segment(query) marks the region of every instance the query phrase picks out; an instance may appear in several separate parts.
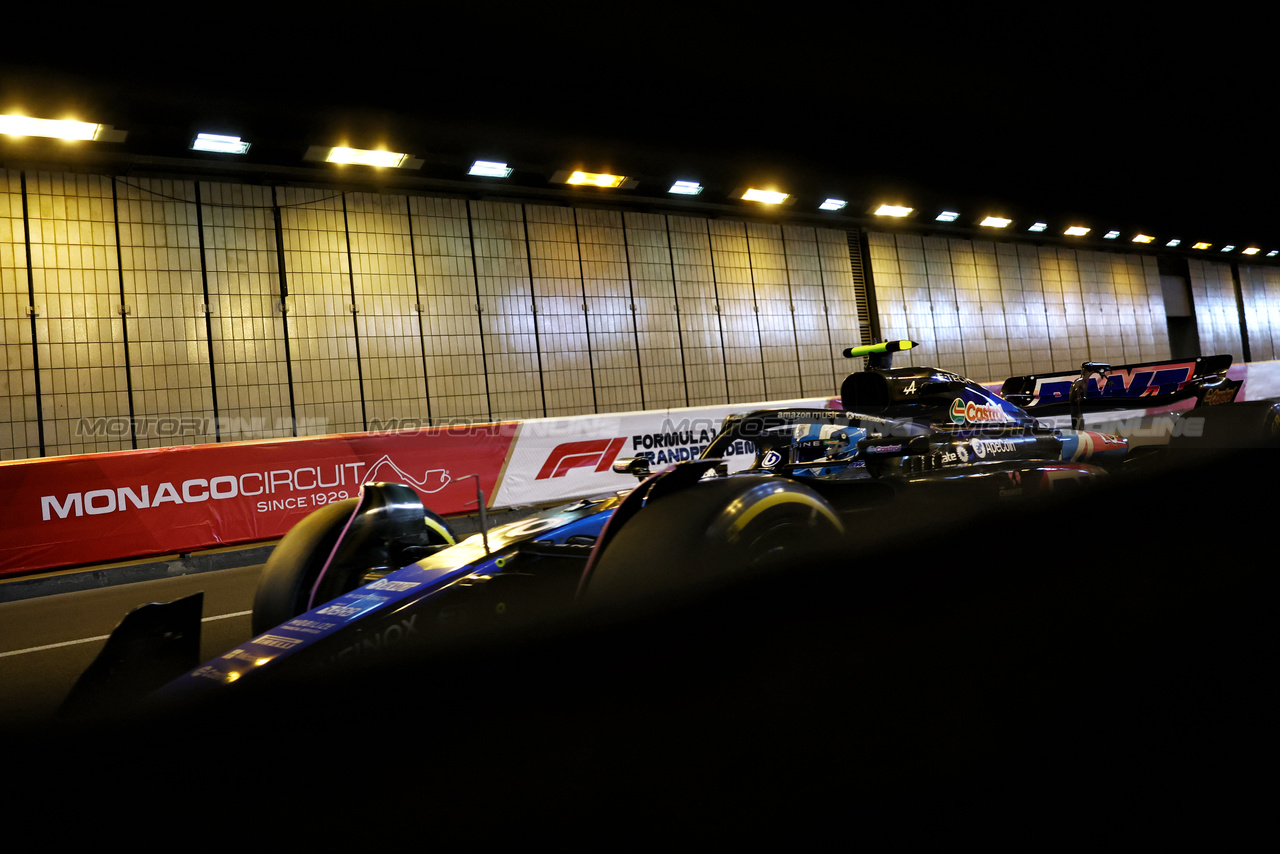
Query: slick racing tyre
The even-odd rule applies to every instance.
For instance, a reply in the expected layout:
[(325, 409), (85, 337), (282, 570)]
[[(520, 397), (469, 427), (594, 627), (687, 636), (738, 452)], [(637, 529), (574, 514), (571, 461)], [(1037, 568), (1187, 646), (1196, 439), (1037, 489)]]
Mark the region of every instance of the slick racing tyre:
[[(289, 531), (272, 552), (264, 568), (255, 597), (252, 615), (252, 631), (256, 636), (320, 604), (331, 600), (372, 580), (371, 573), (382, 573), (412, 562), (416, 558), (401, 555), (383, 541), (363, 548), (338, 548), (338, 541), (359, 509), (360, 499), (350, 498), (329, 504), (311, 513)], [(443, 518), (424, 508), (425, 544), (431, 546), (453, 545), (457, 539)], [(325, 570), (332, 557), (335, 562)]]
[(1170, 450), (1189, 450), (1208, 451), (1275, 448), (1280, 447), (1280, 404), (1272, 400), (1257, 400), (1198, 407), (1187, 412), (1182, 416), (1179, 430), (1169, 439)]
[(832, 547), (843, 534), (843, 524), (826, 500), (805, 485), (782, 478), (747, 476), (704, 481), (682, 491), (661, 498), (644, 507), (614, 535), (584, 581), (583, 594), (596, 602), (608, 596), (630, 597), (719, 584), (752, 573), (773, 571), (801, 559), (812, 550)]

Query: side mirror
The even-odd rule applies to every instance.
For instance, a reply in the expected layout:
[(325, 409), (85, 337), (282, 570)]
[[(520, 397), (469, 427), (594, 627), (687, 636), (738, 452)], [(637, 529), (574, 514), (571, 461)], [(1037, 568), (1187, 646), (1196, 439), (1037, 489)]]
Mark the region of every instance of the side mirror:
[(644, 457), (629, 458), (619, 459), (614, 462), (611, 467), (614, 472), (620, 474), (629, 474), (643, 480), (651, 475), (648, 459)]

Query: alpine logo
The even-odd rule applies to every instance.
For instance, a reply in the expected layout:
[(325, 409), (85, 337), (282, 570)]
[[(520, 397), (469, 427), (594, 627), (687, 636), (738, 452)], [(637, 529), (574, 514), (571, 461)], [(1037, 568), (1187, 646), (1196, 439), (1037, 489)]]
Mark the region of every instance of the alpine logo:
[(596, 472), (607, 471), (622, 449), (626, 441), (625, 437), (611, 439), (587, 440), (560, 444), (553, 449), (536, 476), (535, 480), (564, 476), (571, 469), (586, 467), (593, 467)]

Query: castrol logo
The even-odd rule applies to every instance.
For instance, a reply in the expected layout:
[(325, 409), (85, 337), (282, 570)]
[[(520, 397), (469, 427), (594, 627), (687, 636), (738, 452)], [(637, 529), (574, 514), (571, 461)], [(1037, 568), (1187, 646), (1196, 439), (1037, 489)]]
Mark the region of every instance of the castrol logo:
[(952, 421), (957, 424), (974, 423), (1005, 422), (1009, 420), (1007, 413), (997, 405), (991, 404), (980, 404), (956, 398), (951, 405), (950, 414)]

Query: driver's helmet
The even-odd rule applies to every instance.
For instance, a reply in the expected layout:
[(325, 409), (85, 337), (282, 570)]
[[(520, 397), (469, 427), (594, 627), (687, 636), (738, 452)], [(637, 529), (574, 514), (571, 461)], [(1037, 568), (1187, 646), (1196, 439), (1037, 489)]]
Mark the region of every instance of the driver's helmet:
[(812, 468), (792, 470), (793, 474), (804, 476), (818, 476), (837, 473), (848, 466), (849, 461), (856, 453), (856, 437), (863, 432), (847, 425), (820, 424), (799, 424), (792, 427), (791, 443), (786, 448), (785, 460), (780, 456), (776, 462), (802, 463), (811, 462), (817, 464)]

